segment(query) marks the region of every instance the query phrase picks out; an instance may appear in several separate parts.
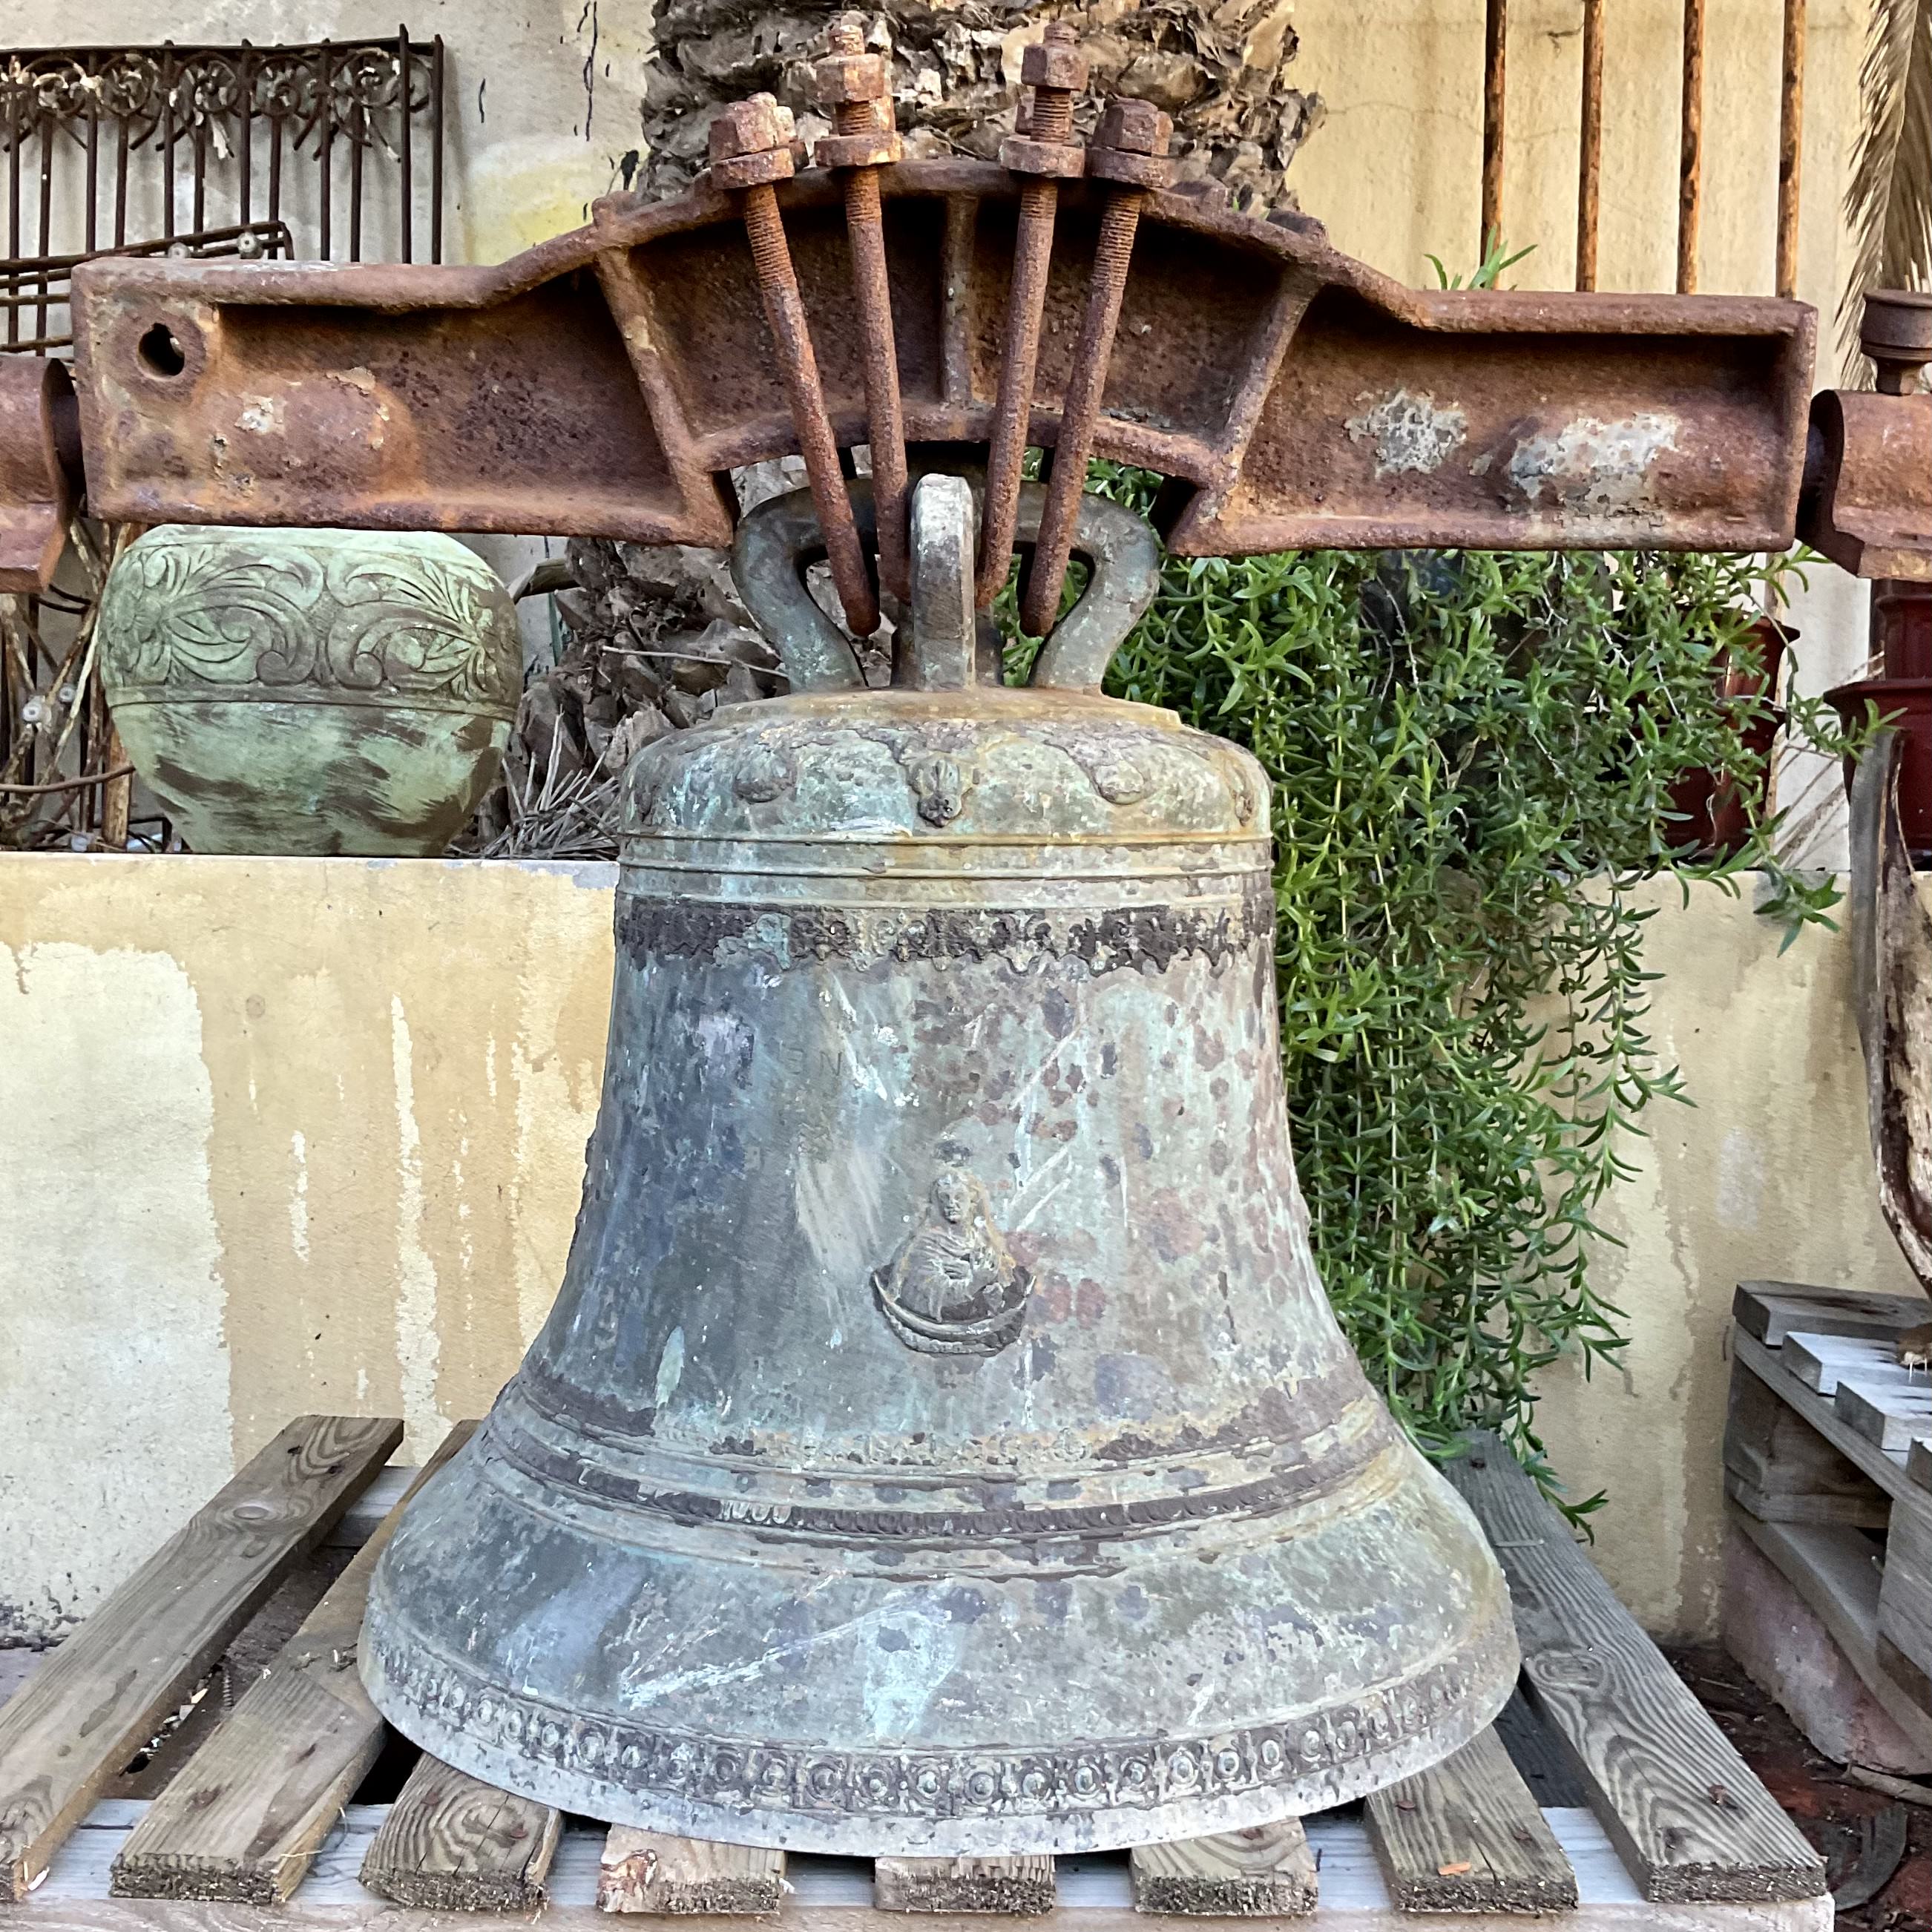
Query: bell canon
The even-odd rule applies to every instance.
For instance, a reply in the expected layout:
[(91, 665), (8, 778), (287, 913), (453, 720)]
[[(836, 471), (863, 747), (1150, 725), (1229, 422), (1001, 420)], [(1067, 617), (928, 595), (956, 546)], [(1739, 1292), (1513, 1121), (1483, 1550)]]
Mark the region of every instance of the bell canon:
[[(784, 616), (776, 626), (795, 689), (650, 745), (630, 767), (608, 1070), (568, 1274), (546, 1327), (476, 1438), (420, 1495), (380, 1562), (359, 1660), (375, 1701), (407, 1735), (461, 1769), (574, 1811), (705, 1838), (844, 1854), (1077, 1852), (1240, 1828), (1342, 1802), (1438, 1760), (1492, 1720), (1518, 1663), (1505, 1588), (1476, 1523), (1371, 1392), (1320, 1290), (1290, 1154), (1278, 1055), (1267, 779), (1250, 755), (1159, 710), (1076, 688), (982, 682), (970, 591), (971, 530), (935, 532), (931, 481), (914, 517), (915, 639), (893, 688), (872, 690)], [(1118, 636), (1152, 589), (1152, 539), (1126, 513), (1088, 500), (1076, 549), (1099, 562), (1087, 610)], [(808, 508), (782, 502), (748, 521), (738, 568), (757, 602), (763, 542), (793, 596)]]

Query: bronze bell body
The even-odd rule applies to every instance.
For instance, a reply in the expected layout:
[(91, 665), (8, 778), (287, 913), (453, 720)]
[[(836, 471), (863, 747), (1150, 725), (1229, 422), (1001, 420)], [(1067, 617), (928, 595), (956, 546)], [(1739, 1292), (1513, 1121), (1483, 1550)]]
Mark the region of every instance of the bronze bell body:
[[(1474, 1519), (1390, 1421), (1341, 1334), (1317, 1282), (1289, 1150), (1277, 1049), (1268, 782), (1244, 752), (1089, 687), (1152, 578), (1125, 512), (1088, 503), (1078, 548), (1098, 563), (1087, 627), (1023, 689), (983, 680), (970, 616), (944, 582), (970, 520), (936, 478), (915, 500), (915, 639), (892, 689), (866, 690), (808, 617), (778, 624), (795, 691), (652, 744), (630, 769), (608, 1072), (567, 1276), (547, 1326), (476, 1438), (422, 1493), (380, 1562), (359, 1660), (372, 1696), (406, 1734), (465, 1771), (571, 1810), (698, 1838), (853, 1855), (1069, 1852), (1234, 1829), (1341, 1802), (1437, 1761), (1489, 1724), (1518, 1666), (1505, 1587)], [(782, 502), (740, 538), (741, 584), (778, 534), (781, 600), (799, 587)]]

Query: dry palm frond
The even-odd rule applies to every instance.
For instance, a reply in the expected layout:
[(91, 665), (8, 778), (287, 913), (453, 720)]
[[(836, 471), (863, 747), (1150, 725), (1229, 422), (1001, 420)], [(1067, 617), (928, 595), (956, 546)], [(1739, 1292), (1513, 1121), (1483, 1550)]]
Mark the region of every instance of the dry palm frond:
[(1923, 288), (1932, 281), (1932, 0), (1874, 0), (1869, 38), (1860, 70), (1861, 124), (1845, 207), (1854, 242), (1854, 260), (1839, 317), (1842, 358), (1847, 382), (1869, 387), (1872, 369), (1857, 347), (1864, 296), (1874, 288)]

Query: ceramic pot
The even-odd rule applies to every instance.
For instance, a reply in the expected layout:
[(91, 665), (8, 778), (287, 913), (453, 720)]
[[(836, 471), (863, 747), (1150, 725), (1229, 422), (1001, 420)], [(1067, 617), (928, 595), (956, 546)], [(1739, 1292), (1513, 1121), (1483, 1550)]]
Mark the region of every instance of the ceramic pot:
[[(1906, 843), (1917, 866), (1932, 862), (1932, 677), (1884, 676), (1862, 680), (1833, 689), (1825, 694), (1848, 727), (1864, 722), (1869, 700), (1879, 716), (1898, 731), (1900, 741), (1897, 780), (1900, 817)], [(1856, 774), (1856, 760), (1844, 760), (1844, 777), (1848, 794)]]
[(436, 856), (463, 827), (497, 771), (521, 692), (521, 649), (511, 601), (494, 573), (474, 554), (445, 535), (170, 526), (155, 527), (130, 545), (110, 572), (98, 621), (105, 692), (129, 758), (194, 852)]
[[(1670, 829), (1670, 842), (1681, 852), (1687, 846), (1702, 857), (1729, 857), (1742, 848), (1749, 835), (1751, 815), (1746, 796), (1729, 772), (1694, 767), (1684, 772), (1670, 789), (1671, 808), (1682, 820)], [(1766, 616), (1751, 626), (1760, 658), (1756, 666), (1725, 660), (1718, 671), (1719, 694), (1726, 700), (1751, 700), (1768, 693), (1774, 698), (1779, 689), (1786, 644), (1797, 638), (1799, 632)], [(1756, 812), (1761, 818), (1768, 802), (1770, 781), (1769, 755), (1785, 714), (1775, 707), (1752, 718), (1743, 730), (1744, 743), (1765, 764), (1754, 785)]]

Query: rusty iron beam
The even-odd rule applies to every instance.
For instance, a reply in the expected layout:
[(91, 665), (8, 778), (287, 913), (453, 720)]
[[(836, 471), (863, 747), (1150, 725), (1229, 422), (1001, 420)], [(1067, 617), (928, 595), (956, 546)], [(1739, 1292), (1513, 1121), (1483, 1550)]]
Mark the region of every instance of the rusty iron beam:
[(68, 524), (79, 494), (82, 460), (72, 386), (65, 364), (50, 358), (20, 355), (0, 357), (0, 593), (20, 593), (44, 589), (50, 581), (67, 540)]
[[(93, 513), (115, 519), (566, 533), (717, 545), (729, 540), (730, 512), (717, 480), (731, 466), (796, 452), (800, 444), (732, 197), (706, 189), (669, 203), (600, 203), (592, 223), (494, 268), (104, 260), (76, 272), (76, 372)], [(1763, 298), (1412, 290), (1340, 254), (1312, 234), (1156, 192), (1142, 214), (1094, 452), (1176, 479), (1162, 521), (1175, 550), (1207, 556), (1312, 547), (1777, 548), (1789, 540), (1797, 504), (1816, 320), (1810, 308)], [(906, 434), (913, 443), (988, 441), (998, 389), (1000, 320), (1012, 267), (1017, 186), (998, 166), (946, 160), (880, 170)], [(850, 324), (850, 272), (842, 184), (814, 170), (777, 188), (837, 442), (848, 448), (868, 434), (862, 343)], [(1055, 442), (1102, 206), (1102, 183), (1067, 182), (1060, 193), (1064, 247), (1048, 284), (1030, 440)]]

